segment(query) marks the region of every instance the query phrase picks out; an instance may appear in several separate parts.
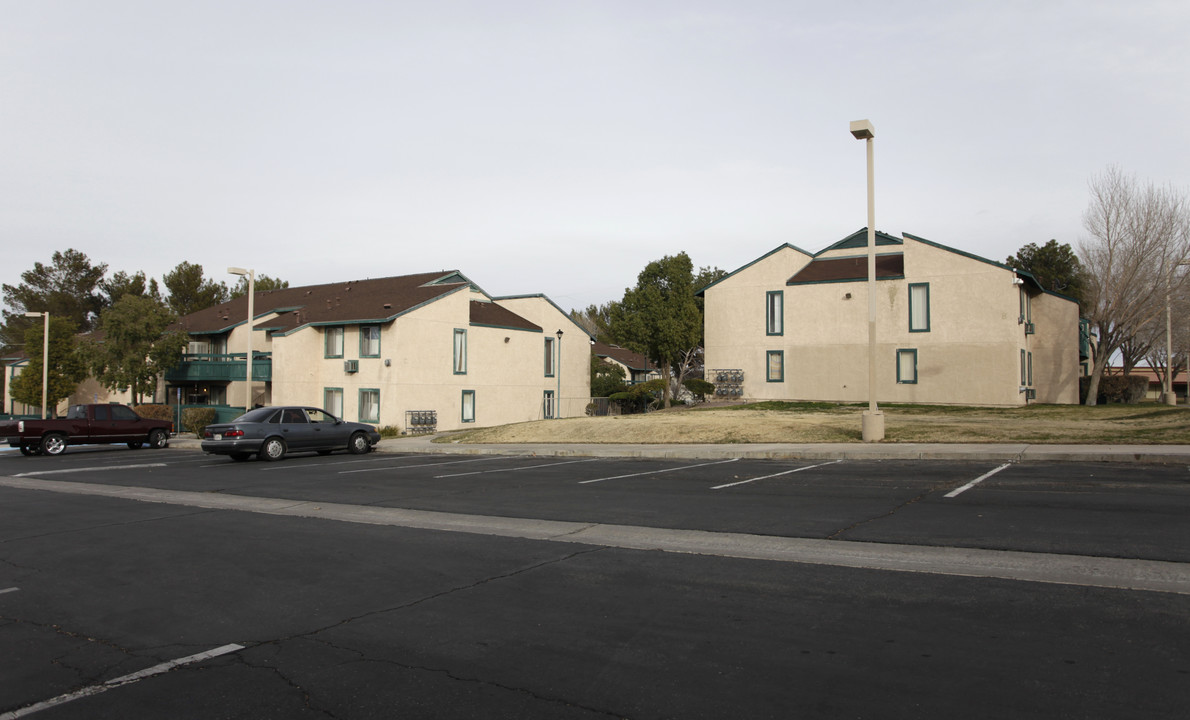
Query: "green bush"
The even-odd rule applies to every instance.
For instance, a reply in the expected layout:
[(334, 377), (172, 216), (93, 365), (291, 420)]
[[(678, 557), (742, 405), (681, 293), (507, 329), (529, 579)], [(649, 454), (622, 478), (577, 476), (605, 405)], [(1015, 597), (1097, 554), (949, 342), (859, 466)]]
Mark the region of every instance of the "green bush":
[(182, 413), (182, 420), (183, 430), (195, 433), (196, 436), (201, 438), (206, 426), (213, 423), (216, 416), (215, 408), (199, 407), (185, 408)]
[(715, 394), (715, 385), (712, 383), (703, 379), (693, 378), (683, 381), (683, 386), (699, 401), (705, 401), (706, 396)]
[(171, 421), (174, 419), (174, 408), (163, 404), (144, 404), (131, 407), (138, 415), (144, 418)]

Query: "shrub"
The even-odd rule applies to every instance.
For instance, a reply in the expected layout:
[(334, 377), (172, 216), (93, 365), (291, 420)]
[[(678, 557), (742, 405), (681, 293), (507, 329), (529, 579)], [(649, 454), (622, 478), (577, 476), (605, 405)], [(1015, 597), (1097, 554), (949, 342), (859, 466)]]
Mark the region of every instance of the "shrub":
[(194, 407), (190, 408), (185, 408), (182, 413), (182, 423), (184, 431), (193, 432), (197, 437), (201, 437), (206, 426), (213, 423), (216, 416), (216, 412), (214, 408), (202, 407)]
[(706, 396), (715, 394), (715, 385), (703, 379), (695, 378), (691, 378), (683, 381), (683, 386), (700, 402), (705, 401)]
[[(1097, 404), (1117, 403), (1132, 404), (1138, 403), (1146, 397), (1149, 387), (1149, 380), (1146, 376), (1130, 375), (1105, 375), (1101, 377), (1098, 389)], [(1080, 401), (1085, 404), (1085, 398), (1090, 378), (1081, 376), (1079, 385)]]
[(174, 420), (175, 414), (174, 409), (170, 406), (162, 404), (144, 404), (131, 407), (138, 415), (144, 418), (169, 421)]

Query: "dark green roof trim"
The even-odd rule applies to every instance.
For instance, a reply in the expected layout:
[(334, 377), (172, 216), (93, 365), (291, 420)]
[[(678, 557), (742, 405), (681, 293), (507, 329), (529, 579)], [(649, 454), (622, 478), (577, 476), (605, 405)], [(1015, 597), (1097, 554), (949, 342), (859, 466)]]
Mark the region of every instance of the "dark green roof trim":
[(480, 327), (505, 330), (520, 331), (534, 333), (544, 333), (544, 329), (535, 329), (519, 327), (505, 326), (500, 325), (473, 322), (469, 323), (469, 327)]
[(783, 250), (790, 249), (803, 254), (809, 257), (813, 257), (813, 254), (791, 244), (785, 243), (762, 256), (750, 262), (731, 272), (719, 279), (696, 291), (694, 295), (702, 295), (707, 290), (758, 263)]
[[(867, 226), (813, 255), (815, 257), (834, 250), (845, 249), (858, 249), (867, 247)], [(903, 241), (896, 237), (877, 230), (875, 234), (876, 246), (903, 245)]]
[(445, 271), (444, 275), (423, 285), (423, 287), (428, 287), (440, 285), (459, 284), (464, 284), (471, 287), (478, 292), (490, 298), (490, 294), (485, 291), (459, 271), (453, 270), (451, 271)]

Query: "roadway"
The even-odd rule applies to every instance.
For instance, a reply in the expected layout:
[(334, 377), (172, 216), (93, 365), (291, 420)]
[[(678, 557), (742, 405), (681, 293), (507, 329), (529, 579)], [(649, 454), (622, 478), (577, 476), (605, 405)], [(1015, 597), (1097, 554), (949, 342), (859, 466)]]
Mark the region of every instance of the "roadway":
[(1190, 697), (1190, 532), (1190, 472), (1185, 465), (1047, 462), (559, 457), (396, 453), (293, 457), (281, 463), (234, 463), (180, 447), (163, 451), (74, 448), (56, 459), (0, 455), (0, 676), (0, 711), (44, 718), (89, 717), (675, 717), (1177, 717)]

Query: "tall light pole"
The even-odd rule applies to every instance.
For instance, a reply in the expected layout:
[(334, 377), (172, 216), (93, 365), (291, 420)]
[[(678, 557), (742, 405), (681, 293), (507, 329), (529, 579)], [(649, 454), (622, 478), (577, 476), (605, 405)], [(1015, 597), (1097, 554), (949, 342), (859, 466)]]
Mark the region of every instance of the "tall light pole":
[(869, 315), (868, 322), (869, 352), (868, 386), (869, 400), (869, 409), (862, 416), (862, 438), (864, 442), (876, 442), (884, 439), (885, 433), (884, 416), (878, 408), (876, 398), (876, 314), (877, 310), (875, 273), (876, 259), (874, 186), (874, 127), (869, 120), (864, 119), (850, 122), (850, 132), (857, 139), (866, 140), (867, 162), (867, 210), (868, 216), (867, 239)]
[(41, 419), (47, 419), (48, 383), (48, 353), (50, 328), (49, 330), (50, 313), (48, 312), (26, 312), (24, 315), (31, 318), (40, 317), (44, 318), (43, 331), (42, 383), (42, 398)]
[[(1172, 346), (1172, 329), (1171, 284), (1171, 275), (1176, 268), (1181, 266), (1190, 265), (1188, 261), (1180, 261), (1169, 267), (1165, 277), (1166, 291), (1166, 336), (1167, 364), (1164, 382), (1164, 391), (1163, 402), (1168, 405), (1177, 405), (1176, 396), (1173, 391), (1172, 386), (1173, 363)], [(1188, 376), (1188, 402), (1190, 402), (1190, 376)], [(1188, 372), (1190, 372), (1190, 362), (1188, 362)]]
[(555, 371), (557, 379), (557, 392), (555, 412), (555, 419), (561, 418), (561, 358), (561, 343), (563, 335), (563, 331), (559, 328), (556, 333), (557, 341), (557, 367)]
[(254, 314), (254, 270), (235, 267), (230, 267), (226, 270), (231, 274), (248, 278), (247, 342), (246, 371), (246, 391), (245, 412), (252, 409), (253, 354), (253, 339), (252, 335)]

